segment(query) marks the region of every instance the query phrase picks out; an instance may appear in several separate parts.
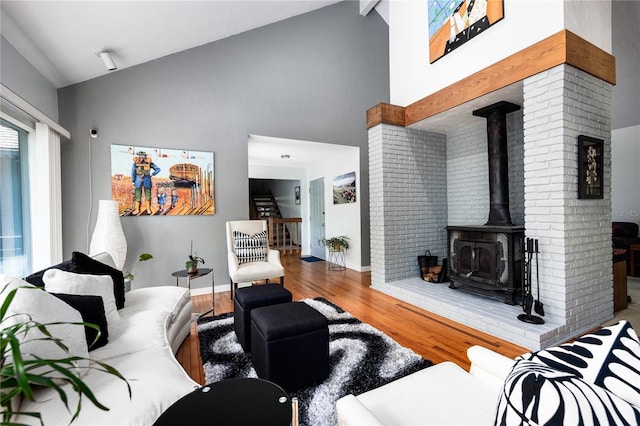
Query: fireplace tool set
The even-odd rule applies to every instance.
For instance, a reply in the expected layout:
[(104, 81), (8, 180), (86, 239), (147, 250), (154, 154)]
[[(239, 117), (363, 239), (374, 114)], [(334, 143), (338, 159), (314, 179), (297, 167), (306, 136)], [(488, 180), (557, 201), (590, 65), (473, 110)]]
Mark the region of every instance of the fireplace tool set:
[[(522, 305), (525, 313), (518, 316), (521, 321), (533, 324), (544, 324), (545, 321), (540, 317), (531, 314), (532, 309), (539, 315), (544, 316), (544, 307), (540, 299), (538, 256), (538, 239), (526, 238), (521, 247), (523, 271), (522, 276)], [(537, 294), (537, 298), (535, 302), (532, 293), (532, 272), (531, 264), (535, 254)]]

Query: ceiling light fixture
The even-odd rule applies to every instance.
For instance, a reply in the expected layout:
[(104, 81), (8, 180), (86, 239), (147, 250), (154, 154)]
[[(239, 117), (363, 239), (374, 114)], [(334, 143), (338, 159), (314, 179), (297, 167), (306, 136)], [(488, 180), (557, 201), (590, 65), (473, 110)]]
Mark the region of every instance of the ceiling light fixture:
[(281, 159), (289, 159), (290, 157), (290, 155), (288, 154), (282, 154), (281, 157)]
[(95, 54), (98, 56), (102, 59), (103, 62), (108, 71), (112, 71), (117, 70), (117, 67), (111, 56), (109, 51), (105, 50)]

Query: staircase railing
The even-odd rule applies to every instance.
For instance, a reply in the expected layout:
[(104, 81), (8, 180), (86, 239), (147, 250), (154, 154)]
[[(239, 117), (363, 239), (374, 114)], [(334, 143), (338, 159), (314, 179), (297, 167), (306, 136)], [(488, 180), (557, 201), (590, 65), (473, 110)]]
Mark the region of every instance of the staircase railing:
[(269, 244), (272, 249), (279, 250), (282, 255), (293, 255), (297, 253), (298, 257), (301, 253), (301, 239), (300, 226), (303, 218), (277, 218), (271, 217), (268, 219), (269, 225), (269, 231), (270, 239)]

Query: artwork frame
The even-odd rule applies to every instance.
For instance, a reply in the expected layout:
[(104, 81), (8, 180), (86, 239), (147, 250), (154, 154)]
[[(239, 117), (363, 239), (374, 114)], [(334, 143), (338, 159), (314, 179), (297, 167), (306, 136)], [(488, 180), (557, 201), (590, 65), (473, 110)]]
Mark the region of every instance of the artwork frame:
[(428, 12), (429, 56), (430, 64), (435, 62), (480, 34), (504, 18), (504, 0), (427, 0)]
[(295, 203), (296, 205), (300, 205), (301, 204), (300, 191), (300, 186), (296, 186), (294, 189)]
[(603, 199), (603, 154), (604, 140), (595, 138), (584, 135), (578, 135), (578, 199)]
[(112, 199), (118, 202), (119, 216), (198, 216), (215, 214), (214, 152), (139, 146), (111, 144), (111, 177)]
[(333, 204), (348, 204), (357, 202), (356, 185), (356, 171), (350, 172), (334, 177), (332, 186), (333, 192)]

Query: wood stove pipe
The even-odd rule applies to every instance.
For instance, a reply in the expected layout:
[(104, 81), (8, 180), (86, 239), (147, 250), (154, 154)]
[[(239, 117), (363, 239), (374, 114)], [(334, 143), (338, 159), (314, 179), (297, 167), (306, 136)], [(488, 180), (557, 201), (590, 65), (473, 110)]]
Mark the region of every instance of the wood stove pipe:
[(486, 225), (497, 226), (512, 226), (510, 215), (509, 202), (507, 134), (506, 125), (506, 115), (521, 108), (517, 105), (506, 101), (502, 101), (474, 111), (472, 115), (486, 118), (487, 123), (489, 176), (490, 210)]

